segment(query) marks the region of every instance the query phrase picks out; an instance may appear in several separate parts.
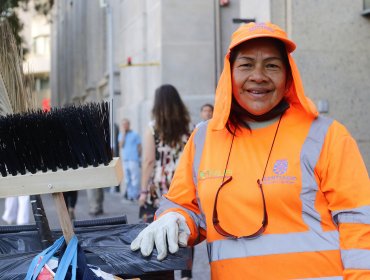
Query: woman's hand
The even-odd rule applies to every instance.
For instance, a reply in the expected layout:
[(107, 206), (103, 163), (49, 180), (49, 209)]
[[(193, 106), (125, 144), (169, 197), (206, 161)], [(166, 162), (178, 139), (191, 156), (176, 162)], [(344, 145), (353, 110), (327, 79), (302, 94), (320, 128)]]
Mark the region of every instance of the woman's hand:
[(131, 250), (135, 251), (140, 249), (143, 256), (148, 256), (152, 253), (154, 246), (157, 248), (157, 260), (163, 260), (167, 255), (167, 249), (171, 253), (175, 253), (179, 250), (179, 246), (186, 247), (190, 234), (190, 230), (186, 223), (185, 217), (177, 212), (170, 212), (165, 214), (150, 224), (144, 229), (140, 233), (131, 243)]

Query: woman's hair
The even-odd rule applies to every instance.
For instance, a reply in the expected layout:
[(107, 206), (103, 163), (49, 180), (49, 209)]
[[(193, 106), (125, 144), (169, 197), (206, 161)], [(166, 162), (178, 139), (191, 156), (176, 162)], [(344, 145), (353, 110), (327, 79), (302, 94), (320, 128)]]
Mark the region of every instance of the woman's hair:
[[(249, 40), (236, 46), (230, 50), (230, 54), (229, 59), (231, 70), (240, 51), (244, 44), (249, 44), (252, 40), (269, 39), (277, 47), (282, 57), (283, 62), (286, 67), (287, 78), (287, 82), (292, 79), (291, 69), (290, 66), (286, 48), (284, 43), (278, 39), (270, 38), (258, 38)], [(232, 101), (229, 118), (226, 127), (230, 133), (234, 133), (235, 129), (238, 129), (242, 127), (246, 127), (249, 128), (248, 124), (243, 120), (246, 118), (250, 118), (251, 114), (244, 109), (236, 100), (232, 94)], [(285, 102), (280, 102), (276, 107), (285, 105)], [(279, 108), (274, 108), (275, 110), (279, 110)]]
[(189, 130), (190, 118), (189, 113), (180, 96), (177, 90), (173, 85), (165, 84), (156, 89), (155, 94), (154, 105), (152, 109), (152, 115), (155, 122), (155, 130), (158, 134), (160, 139), (166, 144), (173, 146), (181, 142), (183, 135), (189, 134)]

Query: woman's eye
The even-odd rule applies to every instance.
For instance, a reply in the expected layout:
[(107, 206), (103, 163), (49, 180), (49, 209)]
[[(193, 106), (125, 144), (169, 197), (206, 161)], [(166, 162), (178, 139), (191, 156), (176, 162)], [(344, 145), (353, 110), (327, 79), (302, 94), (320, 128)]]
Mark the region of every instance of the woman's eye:
[(250, 63), (244, 63), (246, 64), (242, 64), (238, 67), (243, 68), (251, 68), (253, 65)]
[(266, 67), (270, 69), (274, 69), (279, 68), (279, 65), (275, 64), (267, 64)]

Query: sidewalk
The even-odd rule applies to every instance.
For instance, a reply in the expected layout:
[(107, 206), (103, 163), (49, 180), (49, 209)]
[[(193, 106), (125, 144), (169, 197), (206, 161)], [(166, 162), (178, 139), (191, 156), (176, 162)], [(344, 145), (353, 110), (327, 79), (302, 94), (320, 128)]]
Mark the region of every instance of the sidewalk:
[[(110, 217), (126, 215), (127, 217), (128, 223), (138, 223), (139, 221), (138, 217), (139, 209), (138, 203), (122, 199), (120, 193), (111, 193), (108, 188), (104, 193), (104, 214), (97, 218), (106, 217)], [(196, 246), (193, 264), (193, 280), (209, 280), (210, 276), (208, 260), (205, 243)], [(50, 227), (53, 229), (60, 228), (56, 212), (51, 194), (46, 194), (41, 196)], [(78, 199), (75, 211), (76, 219), (78, 220), (93, 219), (88, 213), (88, 205), (86, 191), (83, 190), (78, 192)], [(0, 212), (2, 216), (4, 209), (4, 203), (5, 199), (1, 198), (0, 201)], [(34, 224), (34, 220), (31, 209), (30, 222)], [(176, 279), (180, 279), (179, 272), (175, 272)], [(4, 225), (6, 224), (0, 217), (0, 225)]]

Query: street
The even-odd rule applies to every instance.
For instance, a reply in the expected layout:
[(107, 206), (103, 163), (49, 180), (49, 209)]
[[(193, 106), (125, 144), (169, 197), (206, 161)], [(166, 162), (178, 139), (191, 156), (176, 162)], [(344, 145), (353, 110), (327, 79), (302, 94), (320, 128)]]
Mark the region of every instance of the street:
[[(104, 214), (97, 218), (106, 217), (112, 217), (126, 215), (127, 217), (128, 223), (138, 223), (138, 212), (139, 208), (136, 202), (134, 202), (122, 199), (120, 193), (111, 193), (109, 188), (104, 193)], [(193, 264), (193, 280), (206, 280), (210, 279), (210, 276), (208, 260), (205, 243), (204, 242), (196, 246)], [(60, 228), (55, 207), (54, 206), (52, 197), (49, 193), (41, 196), (48, 220), (50, 228), (55, 229)], [(78, 199), (75, 211), (76, 216), (76, 220), (80, 220), (93, 219), (88, 213), (88, 205), (86, 191), (83, 190), (78, 192)], [(0, 201), (0, 213), (2, 214), (4, 210), (4, 203), (5, 199), (1, 198)], [(175, 279), (180, 279), (180, 275), (179, 271), (175, 271)], [(30, 220), (32, 224), (34, 221), (31, 209), (30, 211), (31, 215)], [(0, 225), (5, 225), (6, 223), (0, 218)]]

